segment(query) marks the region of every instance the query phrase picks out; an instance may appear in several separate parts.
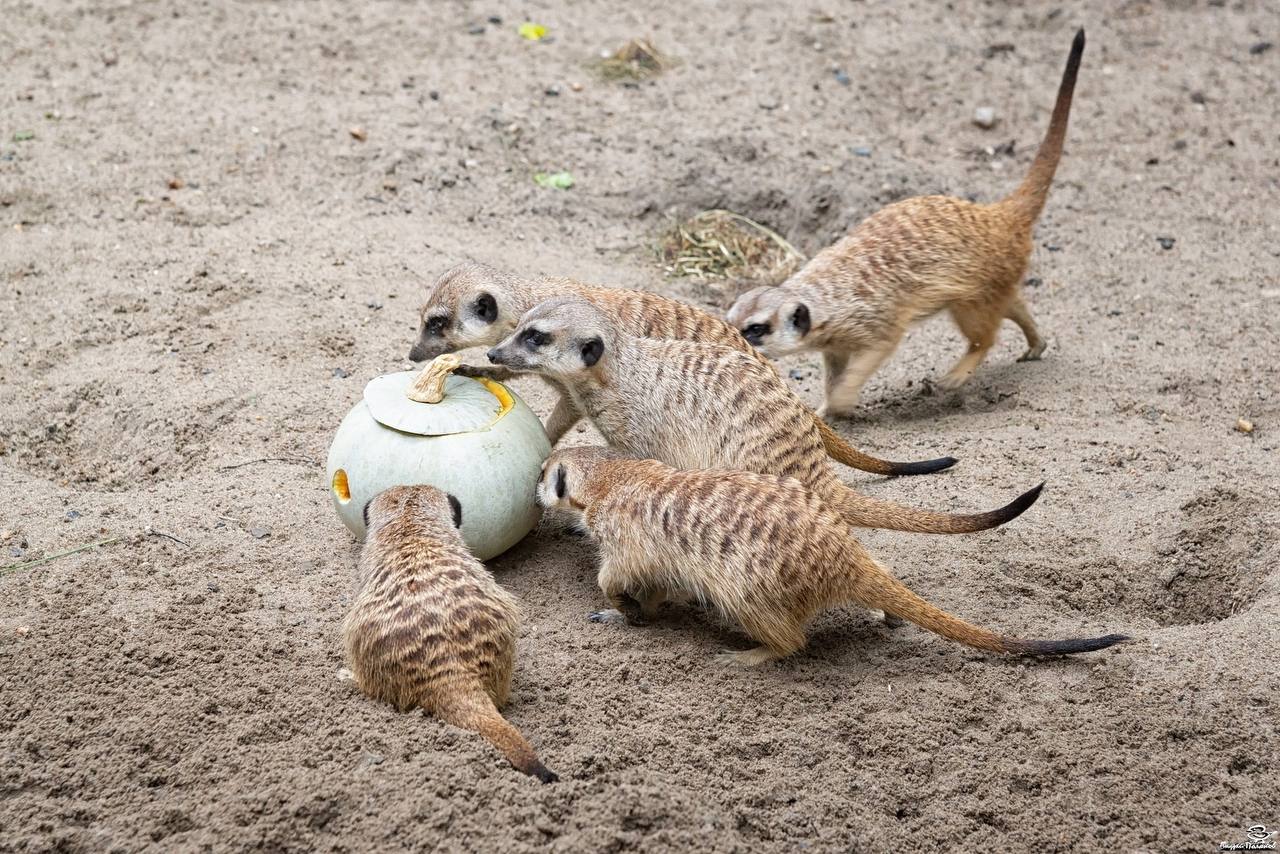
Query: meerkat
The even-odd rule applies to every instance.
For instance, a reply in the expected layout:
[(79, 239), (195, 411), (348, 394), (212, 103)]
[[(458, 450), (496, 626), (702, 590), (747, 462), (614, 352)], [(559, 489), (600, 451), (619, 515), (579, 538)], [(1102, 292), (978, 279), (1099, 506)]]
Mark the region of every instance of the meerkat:
[[(573, 296), (585, 299), (617, 319), (624, 330), (635, 336), (699, 341), (719, 344), (749, 353), (766, 365), (771, 364), (729, 324), (689, 304), (648, 292), (595, 286), (564, 278), (525, 279), (483, 264), (465, 263), (450, 269), (437, 280), (420, 311), (419, 337), (408, 354), (415, 363), (446, 353), (477, 346), (491, 347), (510, 334), (526, 311), (545, 300), (560, 296)], [(948, 468), (958, 462), (952, 457), (916, 462), (894, 462), (878, 459), (853, 448), (820, 417), (812, 415), (829, 455), (839, 462), (863, 471), (884, 475), (926, 474)], [(553, 446), (582, 417), (569, 394), (550, 379), (561, 395), (545, 425)], [(510, 377), (505, 372), (464, 367), (458, 373), (485, 375), (497, 380)]]
[(364, 509), (368, 533), (359, 563), (359, 591), (342, 627), (349, 665), (362, 692), (403, 712), (418, 707), (448, 724), (479, 733), (495, 746), (517, 770), (550, 784), (559, 778), (542, 764), (527, 740), (497, 711), (509, 697), (519, 613), (518, 604), (468, 551), (459, 531), (462, 509), (456, 497), (429, 486), (394, 487), (375, 496)]
[(1043, 483), (998, 510), (970, 515), (952, 515), (910, 508), (859, 494), (839, 480), (828, 464), (821, 438), (808, 409), (772, 369), (744, 352), (716, 345), (682, 340), (641, 338), (627, 335), (612, 317), (585, 300), (563, 297), (545, 302), (528, 311), (513, 334), (486, 355), (495, 364), (537, 373), (561, 383), (613, 448), (642, 457), (651, 457), (681, 469), (720, 468), (796, 477), (827, 501), (850, 525), (927, 533), (966, 533), (994, 527), (1020, 515), (1039, 496)]
[(961, 387), (984, 360), (1005, 318), (1020, 326), (1028, 345), (1019, 361), (1039, 360), (1046, 345), (1019, 290), (1030, 259), (1032, 229), (1042, 209), (1062, 153), (1076, 78), (1086, 39), (1081, 29), (1074, 39), (1046, 136), (1023, 183), (1009, 196), (991, 205), (942, 196), (918, 197), (895, 203), (868, 217), (846, 237), (820, 253), (780, 287), (753, 289), (737, 299), (727, 317), (749, 342), (771, 357), (802, 351), (820, 350), (824, 360), (826, 393), (819, 415), (834, 417), (851, 415), (864, 384), (895, 350), (910, 325), (947, 308), (969, 344), (966, 352), (938, 383), (947, 390)]
[(538, 500), (545, 508), (561, 508), (573, 514), (600, 549), (599, 586), (617, 612), (597, 612), (592, 619), (605, 622), (620, 614), (628, 623), (643, 624), (655, 616), (658, 606), (667, 599), (692, 600), (712, 607), (762, 645), (753, 649), (724, 653), (723, 661), (753, 666), (789, 655), (806, 645), (805, 627), (816, 613), (851, 601), (883, 611), (968, 646), (1003, 654), (1056, 655), (1100, 650), (1130, 638), (1117, 634), (1085, 639), (1025, 640), (1001, 635), (960, 620), (916, 595), (864, 550), (840, 519), (829, 511), (821, 497), (794, 478), (737, 471), (680, 471), (657, 461), (632, 459), (600, 447), (556, 450), (546, 462), (537, 489)]

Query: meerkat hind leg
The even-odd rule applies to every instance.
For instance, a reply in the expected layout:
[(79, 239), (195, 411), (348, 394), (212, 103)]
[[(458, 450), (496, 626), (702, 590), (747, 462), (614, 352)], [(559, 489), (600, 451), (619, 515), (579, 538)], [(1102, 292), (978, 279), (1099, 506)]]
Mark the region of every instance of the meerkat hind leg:
[(993, 310), (989, 305), (957, 304), (951, 306), (952, 316), (969, 343), (968, 350), (939, 382), (939, 386), (948, 390), (957, 389), (965, 383), (984, 360), (995, 340), (999, 325), (1004, 316), (1002, 312)]
[(1021, 296), (1015, 296), (1006, 310), (1005, 315), (1019, 326), (1027, 340), (1028, 348), (1017, 361), (1032, 361), (1039, 360), (1048, 344), (1040, 335), (1037, 326)]

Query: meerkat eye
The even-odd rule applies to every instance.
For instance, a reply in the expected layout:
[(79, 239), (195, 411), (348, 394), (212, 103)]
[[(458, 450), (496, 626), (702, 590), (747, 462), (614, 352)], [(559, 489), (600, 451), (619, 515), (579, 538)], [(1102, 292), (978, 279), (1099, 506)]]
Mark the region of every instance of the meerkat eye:
[(424, 328), (426, 333), (433, 336), (437, 336), (442, 335), (447, 324), (448, 320), (447, 316), (439, 315), (425, 319), (424, 323)]
[(473, 307), (474, 313), (477, 318), (486, 323), (493, 323), (497, 318), (497, 308), (495, 299), (490, 293), (481, 293), (475, 301)]
[(567, 492), (567, 483), (566, 472), (564, 466), (558, 466), (555, 478), (555, 493), (558, 499), (564, 499)]
[(603, 354), (604, 348), (603, 342), (600, 338), (596, 337), (583, 342), (580, 351), (584, 364), (588, 367), (595, 365)]
[(525, 345), (528, 349), (533, 350), (545, 346), (551, 342), (553, 336), (534, 328), (528, 328), (521, 333), (518, 339), (519, 342)]
[(447, 497), (452, 513), (452, 517), (455, 527), (460, 528), (462, 521), (462, 508), (458, 498), (450, 493)]
[(768, 323), (752, 323), (745, 327), (742, 332), (743, 336), (751, 343), (758, 343), (767, 335), (771, 332), (771, 325)]
[(811, 327), (811, 321), (809, 309), (806, 304), (799, 304), (795, 309), (791, 318), (791, 322), (795, 329), (802, 335), (807, 334)]

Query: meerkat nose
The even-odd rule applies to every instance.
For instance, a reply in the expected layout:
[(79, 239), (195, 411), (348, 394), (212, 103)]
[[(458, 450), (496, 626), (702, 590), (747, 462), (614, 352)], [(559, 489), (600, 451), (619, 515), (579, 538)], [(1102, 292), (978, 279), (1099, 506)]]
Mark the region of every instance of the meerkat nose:
[(490, 362), (496, 364), (501, 364), (501, 352), (499, 348), (496, 347), (489, 350), (486, 355)]

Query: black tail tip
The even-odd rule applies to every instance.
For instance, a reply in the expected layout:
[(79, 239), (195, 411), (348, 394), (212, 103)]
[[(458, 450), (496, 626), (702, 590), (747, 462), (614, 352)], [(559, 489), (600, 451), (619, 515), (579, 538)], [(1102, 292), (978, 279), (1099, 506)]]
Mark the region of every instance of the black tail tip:
[(1004, 523), (1019, 516), (1035, 503), (1040, 496), (1046, 484), (1042, 483), (1024, 493), (1004, 507), (996, 512)]
[(558, 783), (560, 779), (558, 775), (544, 766), (539, 765), (534, 769), (533, 776), (537, 777), (543, 784)]
[(1041, 656), (1065, 655), (1097, 651), (1132, 640), (1129, 636), (1121, 634), (1109, 634), (1104, 636), (1093, 638), (1070, 639), (1057, 641), (1031, 641), (1014, 650), (1023, 654)]
[(958, 463), (958, 459), (950, 456), (937, 459), (907, 463), (892, 463), (890, 474), (898, 476), (923, 475), (945, 470)]
[(1078, 29), (1078, 30), (1073, 40), (1073, 50), (1082, 50), (1086, 41), (1085, 31), (1083, 27)]

